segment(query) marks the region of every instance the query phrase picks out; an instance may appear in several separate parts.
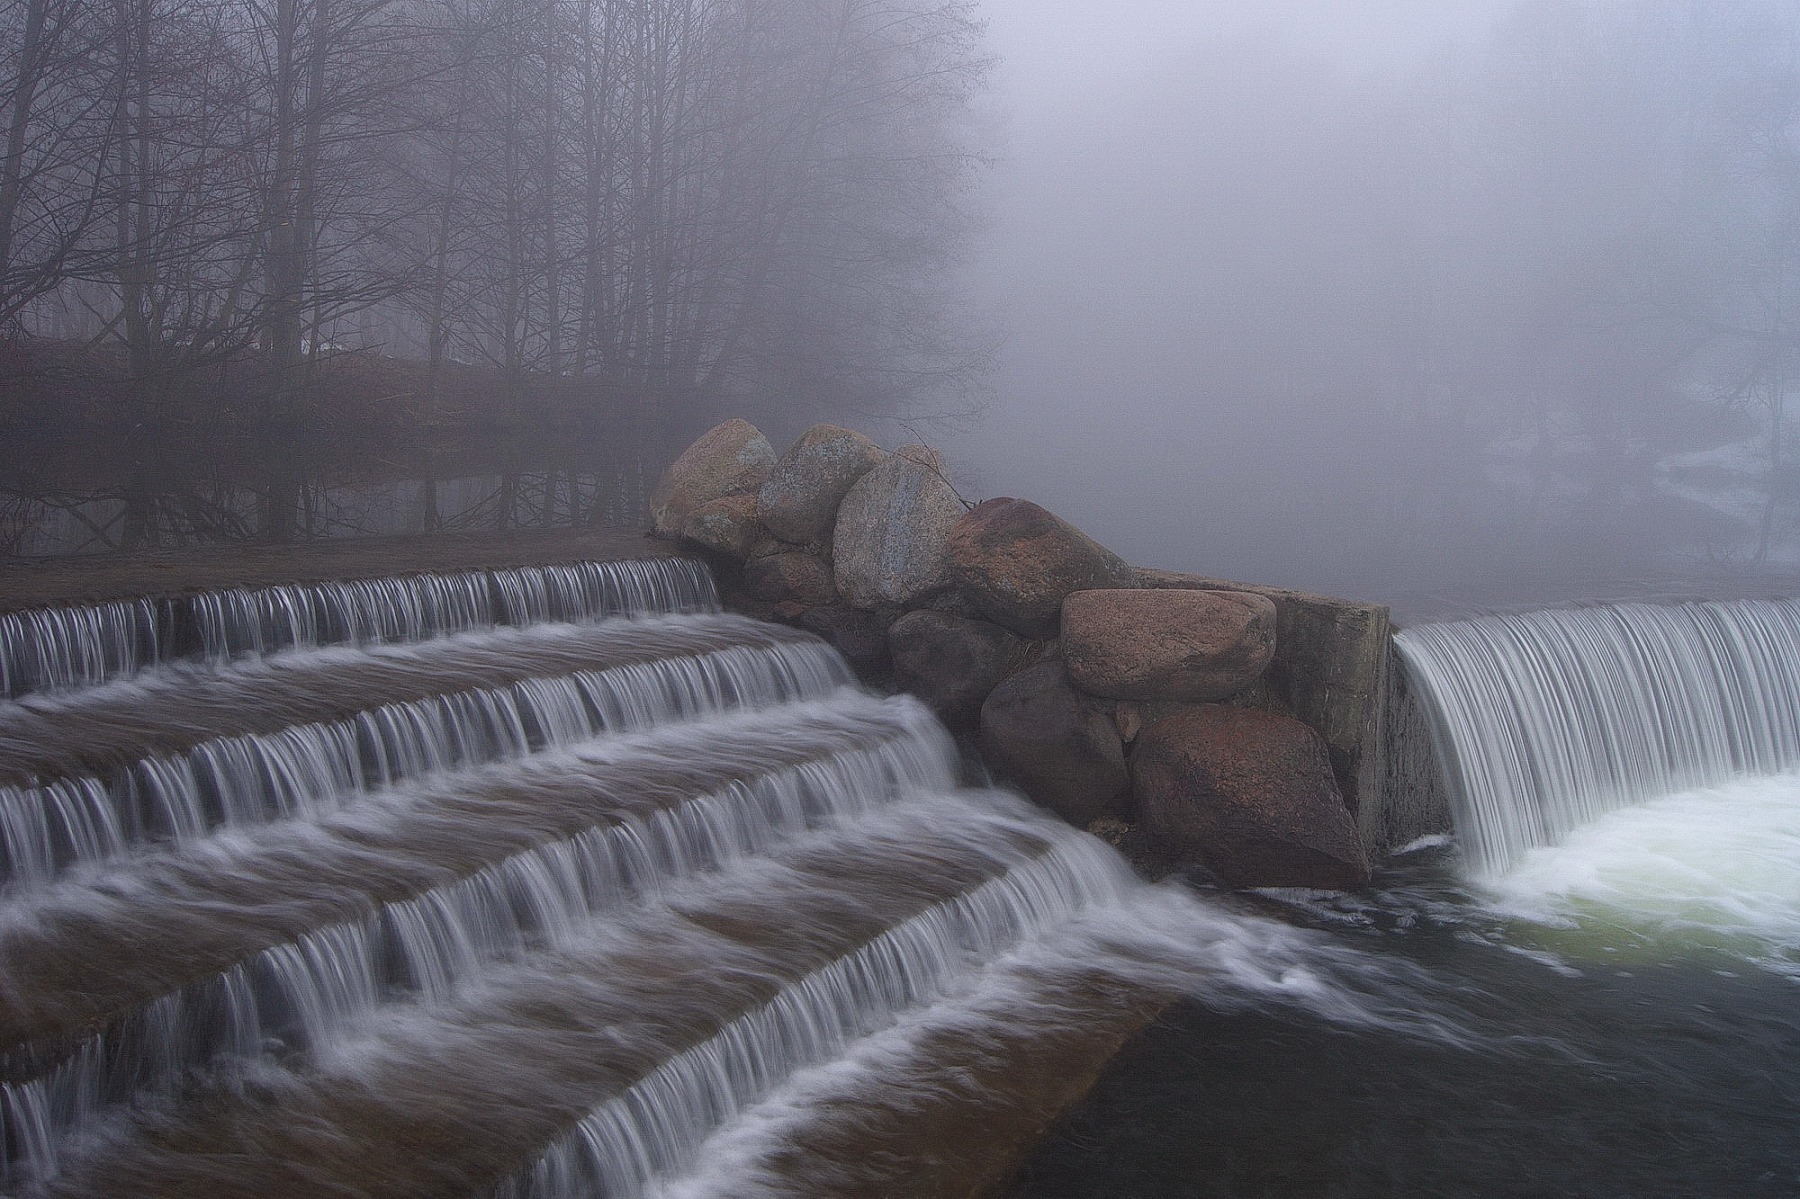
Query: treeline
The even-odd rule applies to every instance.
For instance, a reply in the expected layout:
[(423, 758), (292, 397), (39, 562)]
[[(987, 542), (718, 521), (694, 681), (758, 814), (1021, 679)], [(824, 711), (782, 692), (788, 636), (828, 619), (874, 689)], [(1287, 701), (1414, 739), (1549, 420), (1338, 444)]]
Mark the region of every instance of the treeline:
[(610, 397), (662, 425), (680, 427), (687, 409), (731, 396), (800, 410), (824, 401), (881, 412), (966, 380), (984, 352), (954, 321), (941, 278), (963, 242), (962, 198), (975, 158), (966, 138), (968, 105), (986, 67), (970, 5), (953, 0), (0, 0), (0, 329), (8, 335), (83, 341), (109, 354), (137, 420), (188, 410), (197, 387), (227, 370), (257, 416), (279, 422), (299, 412), (320, 359), (360, 347), (425, 364), (404, 403), (428, 421), (452, 363), (492, 367), (498, 412), (517, 411), (536, 390)]

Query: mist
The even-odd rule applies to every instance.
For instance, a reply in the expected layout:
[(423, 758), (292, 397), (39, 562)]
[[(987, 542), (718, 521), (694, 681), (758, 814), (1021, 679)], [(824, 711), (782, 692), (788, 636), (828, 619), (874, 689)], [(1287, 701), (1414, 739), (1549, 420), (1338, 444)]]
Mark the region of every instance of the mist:
[(1793, 571), (1795, 498), (1783, 412), (1794, 339), (1789, 292), (1796, 238), (1796, 14), (1764, 5), (1299, 3), (1265, 6), (1139, 4), (1093, 9), (988, 0), (989, 38), (1002, 59), (994, 93), (1008, 132), (988, 192), (992, 225), (971, 285), (1009, 329), (984, 417), (970, 435), (981, 493), (1030, 494), (1142, 563), (1388, 600), (1407, 608), (1580, 597)]
[(784, 442), (818, 419), (944, 445), (969, 499), (1009, 493), (1037, 499), (1136, 562), (1427, 608), (1788, 585), (1800, 561), (1800, 477), (1786, 410), (1800, 339), (1800, 12), (1771, 0), (1287, 0), (1249, 5), (1183, 0), (444, 0), (440, 3), (0, 0), (0, 365), (0, 552), (29, 555), (538, 523), (641, 522), (645, 480), (711, 424), (741, 414)]

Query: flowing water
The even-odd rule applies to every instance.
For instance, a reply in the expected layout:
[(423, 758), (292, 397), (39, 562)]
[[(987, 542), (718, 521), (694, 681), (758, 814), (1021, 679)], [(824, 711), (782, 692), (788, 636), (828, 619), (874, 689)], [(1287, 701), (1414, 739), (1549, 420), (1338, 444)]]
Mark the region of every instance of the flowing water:
[(578, 566), (274, 588), (14, 615), (0, 626), (0, 921), (0, 1181), (30, 1196), (533, 1196), (909, 1194), (935, 1176), (954, 1186), (1006, 1163), (998, 1149), (1044, 1122), (1069, 1084), (1176, 994), (1451, 1044), (1467, 1035), (1437, 1011), (1429, 978), (1264, 914), (1232, 910), (1138, 880), (1109, 848), (1002, 792), (959, 786), (955, 748), (921, 705), (860, 690), (837, 655), (812, 637), (720, 613), (709, 576), (689, 562)]
[(1427, 701), (1459, 828), (1410, 849), (1361, 892), (1223, 895), (1139, 881), (1109, 848), (1000, 791), (961, 785), (955, 748), (922, 706), (861, 691), (838, 656), (812, 637), (722, 614), (703, 569), (663, 561), (289, 587), (23, 614), (0, 628), (0, 973), (0, 1181), (26, 1196), (489, 1196), (510, 1199), (958, 1194), (1007, 1165), (1005, 1146), (1044, 1124), (1069, 1086), (1160, 1010), (1010, 1185), (1015, 1196), (1794, 1196), (1800, 1180), (1800, 605), (1779, 601), (1575, 609), (1420, 626), (1397, 639), (1414, 687)]
[(1471, 1036), (1463, 1043), (1401, 1035), (1392, 1026), (1348, 1027), (1273, 1008), (1178, 1004), (1125, 1052), (1019, 1179), (1014, 1196), (1403, 1196), (1790, 1197), (1800, 1194), (1800, 604), (1785, 600), (1591, 607), (1486, 617), (1411, 628), (1396, 637), (1414, 689), (1429, 699), (1456, 817), (1456, 834), (1412, 846), (1362, 893), (1268, 893), (1239, 902), (1430, 976), (1443, 1011)]

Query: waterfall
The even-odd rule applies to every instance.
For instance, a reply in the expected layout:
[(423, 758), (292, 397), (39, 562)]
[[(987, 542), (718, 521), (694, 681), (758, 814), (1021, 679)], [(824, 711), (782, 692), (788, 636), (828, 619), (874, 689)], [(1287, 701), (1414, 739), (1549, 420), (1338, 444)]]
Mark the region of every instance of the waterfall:
[(1092, 905), (1118, 901), (1129, 877), (1120, 865), (1104, 859), (1097, 843), (1064, 832), (1050, 851), (1021, 863), (1013, 872), (890, 928), (859, 949), (806, 976), (762, 1006), (730, 1023), (707, 1041), (675, 1057), (585, 1117), (529, 1167), (503, 1184), (495, 1199), (567, 1199), (592, 1193), (624, 1199), (640, 1195), (654, 1176), (690, 1167), (703, 1140), (720, 1124), (798, 1069), (840, 1053), (849, 1042), (890, 1020), (895, 1012), (930, 998), (955, 983), (966, 955), (987, 957)]
[(1625, 604), (1498, 615), (1420, 626), (1397, 633), (1394, 641), (1410, 677), (1432, 710), (1434, 734), (1463, 851), (1472, 868), (1485, 876), (1503, 871), (1528, 848), (1556, 843), (1573, 829), (1615, 809), (1737, 776), (1770, 774), (1800, 766), (1800, 601), (1781, 599), (1659, 605)]
[(815, 641), (733, 648), (612, 668), (525, 679), (504, 688), (470, 690), (370, 708), (345, 719), (292, 726), (275, 732), (208, 739), (180, 755), (144, 758), (105, 780), (84, 776), (25, 787), (0, 787), (0, 884), (42, 884), (71, 864), (110, 861), (130, 846), (161, 840), (191, 840), (219, 827), (243, 827), (286, 817), (314, 814), (374, 788), (438, 771), (511, 758), (611, 731), (625, 731), (742, 704), (754, 706), (819, 695), (851, 681), (840, 660)]
[(89, 683), (133, 673), (144, 664), (160, 660), (160, 652), (166, 641), (157, 605), (147, 599), (79, 607), (32, 610), (0, 616), (0, 695), (15, 696), (30, 691)]
[(587, 621), (613, 616), (717, 610), (717, 594), (704, 565), (680, 557), (624, 562), (596, 562), (213, 591), (160, 602), (144, 599), (79, 607), (37, 609), (0, 616), (0, 696), (89, 685), (133, 674), (146, 666), (192, 657), (222, 660), (296, 647), (410, 641), (499, 624), (520, 626), (542, 621)]
[[(30, 1196), (219, 1195), (245, 1189), (566, 1197), (635, 1194), (702, 1161), (709, 1137), (803, 1071), (826, 1066), (876, 1032), (939, 1009), (994, 1047), (1019, 1028), (1055, 1025), (1067, 1045), (1143, 1018), (1168, 980), (1131, 939), (1175, 911), (1173, 894), (1138, 883), (1110, 849), (1008, 795), (959, 788), (957, 750), (922, 704), (862, 692), (837, 654), (811, 636), (719, 613), (710, 578), (694, 564), (667, 561), (478, 572), (248, 590), (25, 614), (3, 625), (7, 700), (0, 700), (0, 1183)], [(1058, 932), (1110, 913), (1118, 928), (1056, 950)], [(929, 1067), (955, 1079), (964, 1065), (951, 1053)]]

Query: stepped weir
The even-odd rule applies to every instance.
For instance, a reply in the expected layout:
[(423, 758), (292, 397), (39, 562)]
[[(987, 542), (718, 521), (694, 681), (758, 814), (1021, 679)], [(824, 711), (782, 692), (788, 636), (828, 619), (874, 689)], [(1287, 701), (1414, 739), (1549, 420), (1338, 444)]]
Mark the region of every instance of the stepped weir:
[(0, 928), (0, 1180), (29, 1196), (634, 1196), (723, 1159), (711, 1143), (728, 1132), (732, 1194), (965, 1193), (1006, 1165), (995, 1147), (1040, 1125), (1165, 998), (1127, 932), (1159, 898), (1099, 842), (1002, 793), (959, 787), (954, 746), (921, 704), (862, 691), (835, 652), (808, 635), (722, 613), (703, 565), (672, 558), (238, 590), (0, 617)]

